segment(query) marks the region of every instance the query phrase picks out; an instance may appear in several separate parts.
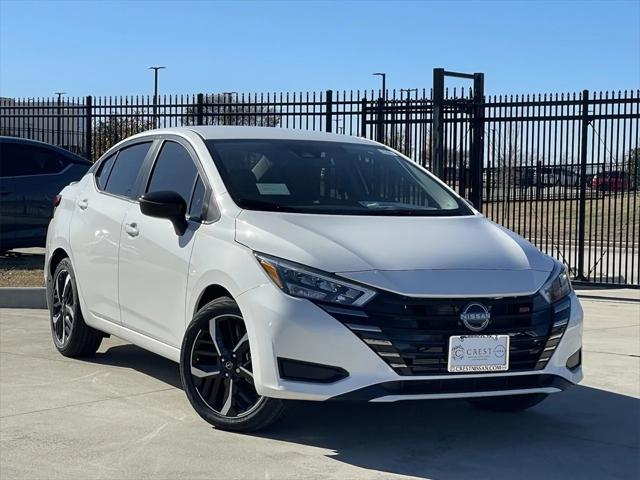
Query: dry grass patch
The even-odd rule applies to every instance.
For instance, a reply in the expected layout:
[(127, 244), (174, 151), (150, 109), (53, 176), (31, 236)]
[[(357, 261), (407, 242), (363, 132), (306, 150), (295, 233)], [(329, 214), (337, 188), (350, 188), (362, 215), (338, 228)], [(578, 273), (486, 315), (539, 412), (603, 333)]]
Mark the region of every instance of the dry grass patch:
[(10, 252), (5, 255), (0, 257), (0, 287), (44, 287), (45, 285), (43, 274), (44, 264), (44, 254)]

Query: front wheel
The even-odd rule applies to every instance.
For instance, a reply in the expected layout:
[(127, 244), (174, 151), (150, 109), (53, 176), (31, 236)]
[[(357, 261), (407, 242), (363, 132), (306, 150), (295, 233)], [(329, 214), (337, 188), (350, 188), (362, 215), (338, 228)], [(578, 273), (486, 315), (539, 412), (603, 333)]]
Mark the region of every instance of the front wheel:
[(468, 401), (478, 409), (500, 412), (509, 412), (526, 410), (542, 402), (549, 395), (545, 394), (519, 394), (521, 395), (498, 396), (473, 399)]
[(262, 429), (276, 421), (283, 414), (285, 405), (282, 400), (259, 396), (254, 385), (251, 353), (246, 326), (238, 306), (231, 298), (221, 297), (209, 303), (196, 314), (186, 331), (182, 346), (180, 368), (182, 383), (186, 394), (192, 406), (203, 419), (216, 427), (224, 430), (248, 432)]

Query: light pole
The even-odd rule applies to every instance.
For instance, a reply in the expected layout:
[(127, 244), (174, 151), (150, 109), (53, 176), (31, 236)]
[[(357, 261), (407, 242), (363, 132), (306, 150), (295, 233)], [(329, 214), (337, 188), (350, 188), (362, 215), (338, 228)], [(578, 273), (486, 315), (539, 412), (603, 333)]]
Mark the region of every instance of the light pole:
[(376, 131), (376, 140), (380, 143), (384, 143), (385, 139), (384, 114), (385, 105), (386, 97), (386, 73), (380, 72), (376, 72), (371, 75), (382, 77), (382, 88), (381, 95), (378, 100), (377, 114)]
[(386, 98), (386, 73), (380, 72), (376, 72), (371, 75), (376, 76), (380, 76), (382, 79), (382, 86), (381, 97), (384, 101)]
[(230, 108), (228, 105), (232, 101), (234, 93), (236, 96), (238, 92), (232, 91), (227, 91), (222, 93), (225, 105), (225, 107), (223, 115), (223, 125), (229, 125), (228, 121), (227, 114), (230, 110)]
[(61, 132), (61, 97), (67, 92), (54, 92), (55, 95), (57, 95), (57, 110), (56, 133), (56, 142), (57, 146), (61, 146), (62, 140), (61, 142), (62, 137)]
[(157, 128), (158, 123), (157, 114), (158, 92), (158, 71), (167, 67), (161, 66), (152, 66), (148, 68), (154, 71), (154, 85), (153, 106), (154, 128)]

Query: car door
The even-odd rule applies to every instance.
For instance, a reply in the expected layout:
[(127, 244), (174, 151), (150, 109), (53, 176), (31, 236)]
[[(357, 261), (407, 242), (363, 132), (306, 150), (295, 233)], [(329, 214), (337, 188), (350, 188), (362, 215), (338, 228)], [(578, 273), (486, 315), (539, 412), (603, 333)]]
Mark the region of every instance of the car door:
[(0, 250), (13, 248), (16, 244), (16, 240), (24, 233), (24, 226), (22, 223), (22, 217), (24, 213), (24, 197), (19, 191), (19, 179), (24, 173), (23, 169), (24, 165), (15, 158), (13, 144), (2, 142), (0, 145)]
[(6, 246), (26, 246), (31, 247), (44, 246), (47, 226), (51, 218), (53, 209), (52, 198), (59, 192), (57, 179), (59, 173), (70, 167), (70, 161), (60, 154), (42, 145), (17, 142), (3, 142), (0, 152), (1, 165), (0, 172), (0, 233)]
[(78, 287), (89, 313), (101, 319), (120, 324), (120, 309), (118, 299), (118, 255), (122, 225), (128, 208), (135, 204), (140, 186), (140, 172), (153, 142), (147, 141), (126, 146), (101, 161), (90, 181), (84, 182), (77, 198), (77, 202), (71, 225), (70, 238)]
[(126, 216), (120, 242), (119, 269), (119, 294), (123, 326), (174, 347), (180, 347), (185, 326), (185, 304), (189, 262), (194, 242), (194, 235), (198, 227), (206, 188), (199, 170), (196, 155), (187, 143), (177, 139), (164, 141), (150, 170), (145, 192), (169, 190), (176, 192), (184, 198), (188, 208), (188, 228), (182, 236), (177, 235), (171, 222), (165, 219), (148, 217), (142, 214), (138, 205), (130, 205)]

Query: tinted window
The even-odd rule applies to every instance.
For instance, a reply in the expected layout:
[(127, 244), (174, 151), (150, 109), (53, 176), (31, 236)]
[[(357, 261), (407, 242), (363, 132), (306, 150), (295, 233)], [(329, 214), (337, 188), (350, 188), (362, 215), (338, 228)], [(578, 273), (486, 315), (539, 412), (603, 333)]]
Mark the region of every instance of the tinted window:
[(205, 186), (200, 176), (198, 176), (195, 187), (193, 193), (189, 210), (189, 216), (193, 218), (201, 218), (206, 190)]
[(120, 150), (118, 154), (106, 184), (106, 191), (112, 194), (126, 196), (132, 199), (135, 192), (133, 191), (137, 177), (145, 157), (150, 147), (151, 142), (139, 144)]
[(147, 192), (167, 190), (179, 193), (188, 204), (190, 200), (197, 174), (197, 169), (191, 157), (184, 147), (177, 143), (173, 142), (165, 142), (162, 147), (153, 169), (147, 190)]
[(468, 215), (472, 213), (468, 208), (430, 175), (388, 149), (375, 145), (333, 142), (286, 140), (208, 140), (207, 144), (232, 198), (243, 209), (345, 215)]
[(44, 147), (13, 143), (4, 143), (0, 150), (0, 177), (52, 174), (58, 173), (64, 169), (70, 162), (64, 155)]
[(104, 189), (110, 174), (111, 170), (113, 166), (116, 155), (115, 154), (102, 161), (95, 175), (97, 184), (100, 189)]

